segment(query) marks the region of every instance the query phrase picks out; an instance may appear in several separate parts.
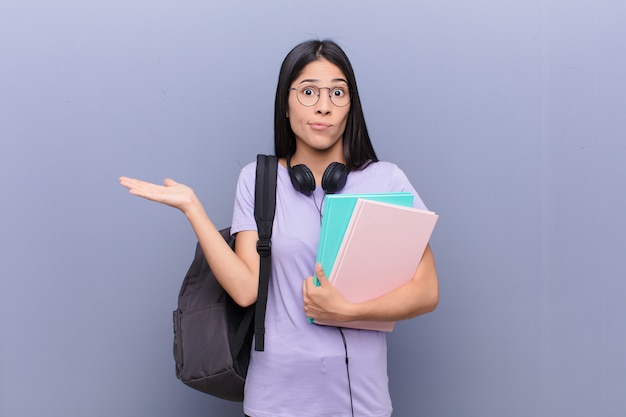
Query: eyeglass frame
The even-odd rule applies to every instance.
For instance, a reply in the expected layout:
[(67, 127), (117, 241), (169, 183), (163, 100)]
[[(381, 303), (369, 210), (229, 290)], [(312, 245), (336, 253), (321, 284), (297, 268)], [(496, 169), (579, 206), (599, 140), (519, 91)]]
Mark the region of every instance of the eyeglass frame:
[[(334, 102), (330, 93), (335, 89), (340, 88), (339, 86), (333, 87), (320, 87), (314, 85), (308, 86), (292, 87), (287, 90), (290, 91), (296, 91), (296, 97), (298, 101), (302, 106), (309, 107), (313, 107), (318, 103), (321, 96), (321, 89), (328, 89), (329, 93), (328, 95), (331, 102), (334, 106), (342, 108), (346, 106), (351, 103), (353, 91), (349, 88), (347, 89), (348, 95), (348, 102), (342, 106), (338, 105)], [(314, 103), (310, 105), (306, 105), (301, 102), (299, 98), (298, 90), (303, 87), (313, 87), (317, 88), (319, 92), (317, 95), (317, 99)]]

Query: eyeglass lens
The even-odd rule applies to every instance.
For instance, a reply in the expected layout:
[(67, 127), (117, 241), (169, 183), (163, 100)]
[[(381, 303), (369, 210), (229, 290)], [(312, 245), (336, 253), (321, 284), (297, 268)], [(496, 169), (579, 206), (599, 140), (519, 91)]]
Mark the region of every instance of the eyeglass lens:
[(347, 87), (342, 86), (334, 87), (319, 87), (310, 85), (308, 86), (301, 86), (296, 89), (298, 101), (303, 105), (309, 107), (315, 105), (318, 101), (322, 90), (327, 90), (331, 101), (335, 106), (342, 107), (350, 103), (350, 95)]

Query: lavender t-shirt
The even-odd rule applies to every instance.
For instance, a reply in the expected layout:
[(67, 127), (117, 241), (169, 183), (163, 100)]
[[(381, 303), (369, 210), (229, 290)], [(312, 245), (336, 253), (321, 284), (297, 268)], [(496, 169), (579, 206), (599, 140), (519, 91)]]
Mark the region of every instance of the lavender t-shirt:
[[(313, 273), (320, 230), (320, 217), (323, 213), (324, 192), (319, 186), (312, 195), (306, 196), (296, 191), (291, 184), (287, 169), (279, 164), (277, 183), (276, 213), (273, 227), (272, 246), (272, 273), (270, 279), (266, 319), (265, 351), (257, 352), (253, 350), (245, 388), (244, 410), (246, 414), (256, 417), (351, 417), (351, 412), (348, 373), (345, 362), (345, 350), (341, 334), (337, 328), (310, 324), (303, 310), (302, 281)], [(392, 408), (388, 387), (386, 338), (383, 332), (344, 329), (349, 359), (349, 376), (355, 416), (386, 417), (391, 415)], [(395, 164), (376, 161), (363, 170), (351, 172), (342, 193), (359, 193), (409, 191), (415, 195), (414, 207), (421, 208), (425, 206), (406, 176)], [(238, 183), (232, 223), (232, 233), (247, 230), (257, 230), (253, 212), (256, 162), (242, 168)]]

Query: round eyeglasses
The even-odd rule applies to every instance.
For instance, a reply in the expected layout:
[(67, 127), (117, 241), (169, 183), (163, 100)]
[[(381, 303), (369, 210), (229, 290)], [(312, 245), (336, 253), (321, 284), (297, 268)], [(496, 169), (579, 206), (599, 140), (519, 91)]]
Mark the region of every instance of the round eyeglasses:
[(301, 86), (288, 89), (296, 91), (297, 100), (304, 106), (309, 107), (314, 106), (319, 100), (322, 89), (327, 89), (329, 92), (329, 98), (334, 105), (338, 107), (344, 107), (350, 103), (350, 91), (347, 86), (325, 87), (319, 87), (312, 85), (303, 85)]

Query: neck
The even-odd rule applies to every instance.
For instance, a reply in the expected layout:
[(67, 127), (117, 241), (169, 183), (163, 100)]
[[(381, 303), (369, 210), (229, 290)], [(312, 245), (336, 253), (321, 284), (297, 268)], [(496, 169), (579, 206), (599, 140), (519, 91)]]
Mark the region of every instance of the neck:
[(343, 153), (343, 147), (335, 147), (331, 149), (320, 151), (308, 148), (299, 147), (291, 158), (291, 165), (305, 164), (309, 168), (315, 177), (317, 185), (321, 182), (321, 179), (324, 172), (329, 165), (334, 162), (339, 162), (345, 165), (345, 159)]

